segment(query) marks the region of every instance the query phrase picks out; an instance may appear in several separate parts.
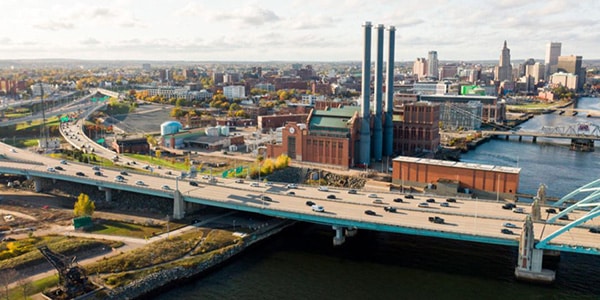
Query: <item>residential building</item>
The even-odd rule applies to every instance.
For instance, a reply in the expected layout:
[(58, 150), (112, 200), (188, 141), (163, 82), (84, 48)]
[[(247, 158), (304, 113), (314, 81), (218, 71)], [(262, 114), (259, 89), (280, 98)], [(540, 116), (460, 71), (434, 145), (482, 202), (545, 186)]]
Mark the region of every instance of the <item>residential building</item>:
[(241, 99), (246, 97), (245, 92), (245, 86), (237, 85), (233, 85), (231, 86), (224, 86), (223, 89), (223, 95), (229, 100), (237, 99)]

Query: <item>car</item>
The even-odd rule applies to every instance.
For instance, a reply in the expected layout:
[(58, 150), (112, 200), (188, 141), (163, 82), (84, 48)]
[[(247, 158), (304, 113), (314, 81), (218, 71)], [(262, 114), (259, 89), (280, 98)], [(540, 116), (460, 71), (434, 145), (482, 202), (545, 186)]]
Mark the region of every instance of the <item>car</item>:
[(443, 218), (436, 216), (432, 217), (428, 217), (429, 222), (440, 224), (442, 224), (446, 221)]
[(273, 186), (273, 183), (269, 182), (267, 182), (266, 181), (265, 186)]
[(84, 176), (86, 175), (82, 172), (77, 172), (76, 175), (79, 176)]
[(164, 173), (167, 175), (173, 175), (171, 171), (169, 170)]
[(515, 213), (524, 213), (524, 212), (523, 208), (517, 207), (516, 207), (511, 210)]
[(48, 170), (46, 171), (51, 172), (56, 172), (55, 168), (50, 167), (46, 169)]
[(100, 171), (95, 171), (94, 174), (96, 176), (103, 176), (103, 173)]
[(115, 181), (119, 182), (123, 182), (125, 180), (124, 177), (123, 177), (119, 175), (118, 174), (115, 178)]
[(296, 195), (295, 194), (295, 192), (293, 191), (289, 191), (285, 194), (292, 196)]
[(403, 199), (401, 198), (394, 198), (393, 201), (395, 202), (402, 203), (403, 201)]
[(429, 204), (426, 202), (422, 202), (418, 204), (418, 207), (425, 208), (429, 207)]
[(456, 199), (454, 198), (448, 198), (447, 197), (446, 202), (451, 203), (456, 203)]
[(378, 195), (376, 194), (369, 194), (368, 197), (371, 198), (378, 198)]
[(440, 207), (449, 207), (450, 206), (448, 202), (441, 202), (440, 205)]
[(328, 187), (324, 186), (319, 186), (318, 189), (318, 191), (329, 191)]
[(129, 175), (128, 172), (124, 171), (121, 171), (120, 174), (125, 176)]
[(146, 184), (141, 180), (139, 180), (134, 183), (137, 185), (143, 186)]
[(594, 233), (600, 233), (600, 228), (598, 227), (591, 227), (589, 230), (589, 232)]
[(152, 168), (148, 165), (144, 165), (143, 168), (143, 169), (147, 170), (150, 170)]
[(569, 218), (568, 214), (565, 214), (561, 216), (558, 218), (561, 220), (569, 220)]
[(353, 189), (349, 189), (347, 193), (350, 194), (357, 194), (357, 190)]
[(190, 181), (189, 184), (191, 186), (196, 186), (197, 188), (198, 184), (198, 183), (194, 181)]
[(505, 209), (509, 210), (518, 207), (515, 204), (511, 203), (506, 203), (501, 207), (504, 209)]
[(167, 185), (163, 185), (161, 188), (161, 189), (166, 190), (170, 190), (171, 188)]
[(255, 182), (253, 182), (249, 185), (252, 187), (259, 187), (259, 183)]
[(60, 166), (58, 166), (54, 167), (55, 170), (64, 171), (64, 168)]
[(13, 148), (11, 148), (11, 152), (16, 153), (18, 152)]
[(410, 194), (408, 194), (403, 197), (406, 199), (414, 199), (414, 195)]
[(311, 209), (316, 212), (323, 212), (325, 211), (323, 206), (317, 205), (315, 204), (311, 206)]
[(60, 164), (67, 165), (68, 164), (66, 160), (62, 160), (61, 159)]
[(517, 226), (515, 224), (507, 222), (506, 222), (502, 224), (503, 227), (510, 228), (517, 228)]
[(100, 167), (96, 166), (92, 167), (92, 170), (97, 171), (101, 170), (100, 169)]
[(244, 183), (244, 180), (242, 179), (237, 179), (236, 178), (235, 183)]
[(547, 208), (545, 211), (548, 213), (553, 213), (553, 214), (557, 213), (556, 209), (552, 208)]
[(203, 174), (202, 179), (209, 179), (210, 176), (208, 175), (204, 175)]
[(336, 196), (332, 194), (331, 194), (327, 196), (327, 199), (336, 199)]
[(289, 189), (297, 189), (298, 187), (298, 185), (293, 183), (289, 183), (291, 184), (287, 184), (286, 187)]
[(3, 239), (2, 237), (2, 242), (9, 242), (16, 241), (14, 238), (10, 237), (4, 237)]
[(383, 201), (380, 199), (376, 199), (371, 202), (374, 204), (383, 204)]
[(363, 212), (367, 215), (375, 216), (376, 214), (374, 211), (370, 210), (366, 210)]
[(306, 205), (308, 206), (312, 206), (316, 204), (312, 201), (306, 201)]
[(426, 198), (426, 202), (431, 203), (435, 203), (435, 199), (431, 198), (427, 199)]
[(261, 200), (266, 201), (273, 201), (272, 198), (268, 197), (270, 196), (263, 196), (265, 195), (261, 196)]
[(395, 207), (387, 206), (385, 208), (384, 206), (384, 211), (389, 212), (395, 212), (398, 210)]
[(501, 228), (501, 233), (510, 235), (514, 234), (514, 232), (508, 229), (504, 228), (502, 230)]

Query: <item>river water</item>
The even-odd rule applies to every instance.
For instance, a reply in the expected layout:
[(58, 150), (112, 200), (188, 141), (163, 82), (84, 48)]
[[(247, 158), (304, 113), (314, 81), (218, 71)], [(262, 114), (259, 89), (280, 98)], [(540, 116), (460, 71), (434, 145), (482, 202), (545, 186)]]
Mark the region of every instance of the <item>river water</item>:
[[(557, 270), (556, 281), (553, 285), (543, 286), (515, 281), (513, 273), (516, 262), (516, 248), (366, 231), (361, 231), (340, 247), (332, 247), (333, 231), (327, 226), (299, 223), (281, 234), (252, 247), (224, 266), (189, 283), (155, 297), (159, 299), (413, 299), (600, 299), (600, 257), (565, 253), (556, 261), (544, 260), (545, 267)], [(600, 151), (584, 153), (569, 151), (569, 141), (538, 139), (537, 145), (526, 140), (520, 143), (516, 140), (493, 140), (464, 155), (462, 161), (521, 167), (520, 192), (534, 194), (540, 183), (547, 184), (547, 195), (560, 197), (582, 185), (598, 178), (600, 166)], [(544, 126), (561, 126), (597, 120), (580, 116), (561, 116), (549, 114), (538, 116), (521, 125), (523, 130), (537, 130)], [(580, 108), (600, 108), (596, 98), (582, 98), (579, 103)]]

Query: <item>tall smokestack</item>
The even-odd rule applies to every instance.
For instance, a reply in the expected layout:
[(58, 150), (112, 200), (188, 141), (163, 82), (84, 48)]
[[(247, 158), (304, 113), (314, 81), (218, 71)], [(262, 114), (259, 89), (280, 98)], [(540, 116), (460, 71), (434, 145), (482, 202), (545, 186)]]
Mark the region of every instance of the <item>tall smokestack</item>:
[(388, 40), (388, 51), (386, 75), (387, 76), (386, 87), (386, 103), (385, 108), (384, 131), (384, 155), (389, 157), (389, 156), (393, 155), (393, 116), (394, 84), (394, 74), (395, 52), (395, 26), (389, 26), (388, 31), (389, 35)]
[(376, 54), (374, 84), (374, 100), (373, 127), (372, 148), (373, 152), (372, 155), (375, 161), (381, 161), (382, 159), (383, 136), (382, 129), (383, 95), (382, 89), (384, 77), (383, 76), (383, 60), (384, 38), (384, 25), (380, 24), (376, 26), (376, 39), (377, 37)]
[(364, 30), (364, 52), (362, 68), (362, 86), (361, 93), (362, 91), (361, 114), (360, 140), (359, 159), (361, 164), (370, 165), (370, 84), (371, 52), (371, 32), (372, 26), (370, 22), (366, 22), (363, 24)]

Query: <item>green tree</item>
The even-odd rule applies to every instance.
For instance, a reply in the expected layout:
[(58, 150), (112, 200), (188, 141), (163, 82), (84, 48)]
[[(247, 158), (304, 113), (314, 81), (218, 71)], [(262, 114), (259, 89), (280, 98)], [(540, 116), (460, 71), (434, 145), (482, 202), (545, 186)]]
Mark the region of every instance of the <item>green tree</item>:
[(86, 216), (92, 216), (95, 210), (95, 203), (88, 198), (90, 197), (86, 194), (82, 193), (79, 196), (77, 201), (74, 206), (74, 213), (75, 217)]

